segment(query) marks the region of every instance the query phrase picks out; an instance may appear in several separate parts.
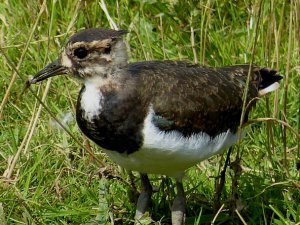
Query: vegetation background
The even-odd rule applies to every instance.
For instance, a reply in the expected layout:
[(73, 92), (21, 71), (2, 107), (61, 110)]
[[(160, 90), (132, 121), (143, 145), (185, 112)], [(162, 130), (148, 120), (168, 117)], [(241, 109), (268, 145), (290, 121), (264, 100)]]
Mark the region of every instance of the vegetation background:
[[(259, 65), (278, 69), (284, 76), (280, 90), (260, 100), (256, 109), (251, 113), (252, 124), (247, 127), (247, 135), (234, 149), (231, 158), (231, 167), (227, 170), (225, 188), (222, 193), (220, 212), (213, 211), (216, 179), (223, 167), (225, 155), (213, 157), (189, 170), (184, 182), (187, 193), (187, 224), (300, 224), (300, 166), (299, 123), (300, 93), (300, 0), (281, 0), (225, 1), (207, 0), (195, 1), (167, 0), (163, 1), (147, 0), (140, 1), (120, 0), (105, 1), (41, 0), (37, 1), (1, 0), (0, 5), (0, 41), (1, 45), (0, 66), (0, 224), (132, 224), (135, 210), (134, 201), (139, 183), (135, 174), (131, 175), (114, 164), (92, 143), (85, 139), (78, 129), (74, 119), (74, 106), (80, 86), (78, 82), (66, 77), (57, 77), (31, 87), (52, 113), (64, 123), (81, 145), (64, 131), (41, 105), (30, 91), (22, 92), (25, 80), (56, 57), (69, 36), (78, 30), (91, 27), (112, 27), (114, 21), (118, 27), (129, 31), (126, 37), (131, 61), (157, 59), (186, 60), (210, 66), (219, 66), (252, 62)], [(170, 224), (169, 209), (174, 193), (172, 180), (154, 175), (152, 179), (158, 190), (153, 197), (152, 218), (159, 224)], [(150, 219), (145, 218), (144, 224), (151, 224)]]

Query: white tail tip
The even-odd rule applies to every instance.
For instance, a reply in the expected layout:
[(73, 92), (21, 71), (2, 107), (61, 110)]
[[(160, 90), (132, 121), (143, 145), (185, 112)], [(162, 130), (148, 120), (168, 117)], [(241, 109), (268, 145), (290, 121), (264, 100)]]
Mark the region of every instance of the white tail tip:
[(279, 84), (278, 82), (274, 82), (274, 83), (267, 87), (263, 89), (259, 90), (259, 96), (263, 96), (268, 93), (274, 91), (278, 89), (280, 85)]

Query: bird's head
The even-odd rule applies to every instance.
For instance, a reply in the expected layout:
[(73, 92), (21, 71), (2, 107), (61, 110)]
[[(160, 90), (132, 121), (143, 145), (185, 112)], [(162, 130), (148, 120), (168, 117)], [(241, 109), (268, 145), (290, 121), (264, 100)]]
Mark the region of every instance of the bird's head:
[(127, 53), (125, 44), (122, 37), (127, 32), (123, 30), (116, 30), (97, 28), (92, 28), (81, 31), (73, 35), (63, 49), (59, 57), (36, 74), (29, 82), (32, 83), (36, 83), (55, 75), (65, 74), (69, 74), (79, 79), (84, 80), (98, 76), (102, 78), (106, 78), (115, 71), (127, 65)]

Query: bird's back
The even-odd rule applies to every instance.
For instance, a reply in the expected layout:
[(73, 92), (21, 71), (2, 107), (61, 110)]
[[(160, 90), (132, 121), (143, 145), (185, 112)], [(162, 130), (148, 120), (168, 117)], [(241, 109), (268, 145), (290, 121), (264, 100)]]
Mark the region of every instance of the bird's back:
[[(250, 65), (240, 65), (217, 68), (204, 67), (183, 62), (165, 61), (147, 61), (143, 62), (133, 63), (129, 65), (129, 72), (138, 78), (138, 83), (139, 95), (151, 104), (157, 117), (157, 125), (164, 130), (177, 130), (181, 132), (186, 136), (190, 135), (194, 133), (204, 132), (212, 136), (215, 136), (229, 129), (235, 131), (239, 124), (243, 102), (242, 98)], [(251, 76), (247, 102), (258, 96), (260, 79), (259, 68), (254, 66)], [(248, 106), (246, 116), (251, 108)]]

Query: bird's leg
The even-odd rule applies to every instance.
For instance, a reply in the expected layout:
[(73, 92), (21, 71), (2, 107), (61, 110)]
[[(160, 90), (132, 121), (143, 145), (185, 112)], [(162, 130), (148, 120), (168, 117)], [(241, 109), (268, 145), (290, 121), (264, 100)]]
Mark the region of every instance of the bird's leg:
[(221, 206), (221, 195), (225, 184), (226, 172), (227, 168), (230, 163), (230, 156), (232, 151), (232, 147), (230, 147), (227, 154), (225, 162), (223, 169), (220, 174), (216, 181), (216, 185), (214, 197), (213, 204), (214, 211), (216, 214), (219, 210)]
[(180, 180), (176, 180), (177, 194), (174, 200), (172, 207), (172, 225), (184, 225), (185, 221), (185, 194), (181, 178)]
[(148, 174), (142, 174), (141, 172), (140, 177), (141, 177), (142, 189), (137, 202), (137, 207), (135, 216), (135, 220), (140, 220), (148, 208), (151, 200), (152, 191), (153, 191), (151, 184), (147, 175)]

